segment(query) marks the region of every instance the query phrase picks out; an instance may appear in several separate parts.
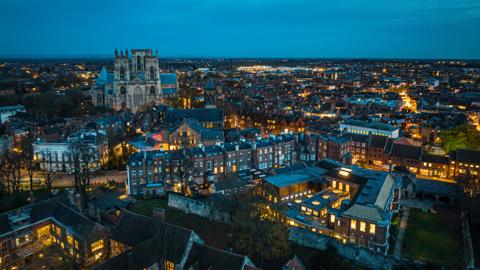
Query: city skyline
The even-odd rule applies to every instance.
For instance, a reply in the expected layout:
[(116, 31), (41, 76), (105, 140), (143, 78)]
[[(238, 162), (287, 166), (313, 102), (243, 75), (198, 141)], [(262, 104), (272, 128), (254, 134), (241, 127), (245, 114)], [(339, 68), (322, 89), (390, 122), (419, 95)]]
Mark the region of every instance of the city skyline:
[[(475, 30), (480, 24), (480, 4), (475, 1), (463, 0), (454, 2), (444, 1), (430, 1), (420, 3), (416, 1), (364, 1), (360, 3), (349, 1), (338, 3), (323, 1), (279, 1), (246, 1), (226, 4), (222, 1), (211, 1), (199, 3), (192, 1), (178, 1), (171, 3), (146, 1), (133, 8), (125, 2), (106, 1), (99, 3), (92, 1), (75, 1), (66, 3), (55, 1), (27, 1), (21, 2), (5, 1), (0, 4), (4, 14), (0, 19), (0, 32), (5, 39), (0, 46), (0, 57), (110, 57), (113, 48), (158, 48), (160, 58), (200, 57), (243, 58), (338, 58), (342, 59), (363, 58), (388, 59), (480, 59), (480, 51), (475, 46), (480, 40)], [(24, 16), (17, 16), (21, 10)]]

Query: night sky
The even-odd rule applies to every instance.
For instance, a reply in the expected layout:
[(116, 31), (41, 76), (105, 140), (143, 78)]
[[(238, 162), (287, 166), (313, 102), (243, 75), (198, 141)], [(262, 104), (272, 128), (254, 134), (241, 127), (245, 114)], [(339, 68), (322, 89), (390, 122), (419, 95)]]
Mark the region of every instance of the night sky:
[(109, 0), (0, 0), (0, 56), (73, 56), (77, 55), (112, 56), (114, 48), (158, 48), (160, 57), (320, 57), (337, 58), (363, 57), (376, 58), (469, 58), (480, 59), (480, 0), (338, 0), (334, 1), (312, 0), (173, 0), (131, 1)]

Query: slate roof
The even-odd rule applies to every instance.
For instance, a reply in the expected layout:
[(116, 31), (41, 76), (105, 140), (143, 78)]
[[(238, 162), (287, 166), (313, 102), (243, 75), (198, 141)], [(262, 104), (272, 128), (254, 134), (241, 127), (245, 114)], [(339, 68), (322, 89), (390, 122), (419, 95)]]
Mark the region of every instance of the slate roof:
[[(191, 236), (195, 234), (193, 231), (167, 223), (164, 223), (149, 217), (134, 213), (127, 210), (122, 210), (122, 213), (111, 233), (111, 239), (115, 240), (133, 248), (129, 260), (141, 262), (146, 266), (150, 266), (164, 256), (178, 264), (186, 249)], [(130, 268), (116, 268), (119, 269), (132, 269)], [(144, 253), (148, 250), (150, 253)], [(139, 249), (143, 252), (138, 252)]]
[(433, 163), (449, 165), (449, 157), (445, 156), (436, 155), (428, 154), (423, 154), (421, 158), (421, 161), (425, 162), (429, 162)]
[(388, 137), (384, 136), (376, 135), (372, 135), (371, 138), (370, 143), (370, 147), (377, 148), (383, 148), (386, 146), (388, 139)]
[(385, 220), (387, 216), (387, 213), (383, 210), (375, 206), (367, 206), (359, 204), (354, 204), (347, 210), (342, 214), (345, 216), (366, 220), (371, 221), (378, 224)]
[(398, 127), (394, 127), (390, 125), (378, 122), (370, 122), (358, 120), (351, 119), (343, 122), (343, 124), (368, 128), (381, 130), (390, 131), (394, 131), (399, 129)]
[(251, 264), (253, 266), (247, 257), (226, 251), (217, 249), (213, 247), (198, 243), (194, 242), (184, 267), (185, 269), (189, 269), (190, 267), (195, 270), (208, 270), (239, 269), (243, 269), (244, 264), (247, 263)]
[(455, 160), (459, 162), (474, 163), (480, 163), (480, 150), (472, 150), (462, 149), (458, 149), (452, 153), (451, 154), (451, 155)]
[(420, 160), (420, 159), (422, 152), (422, 147), (411, 145), (400, 144), (394, 143), (392, 146), (391, 153), (390, 151), (391, 156), (409, 159), (414, 160)]
[(94, 222), (67, 205), (62, 203), (55, 198), (53, 198), (32, 204), (10, 211), (0, 214), (0, 235), (6, 234), (12, 232), (14, 228), (11, 226), (8, 218), (9, 214), (14, 214), (18, 211), (29, 213), (30, 217), (29, 222), (33, 224), (42, 220), (52, 219), (72, 230), (75, 234), (86, 240), (96, 239), (103, 234), (108, 234), (107, 230), (99, 224)]

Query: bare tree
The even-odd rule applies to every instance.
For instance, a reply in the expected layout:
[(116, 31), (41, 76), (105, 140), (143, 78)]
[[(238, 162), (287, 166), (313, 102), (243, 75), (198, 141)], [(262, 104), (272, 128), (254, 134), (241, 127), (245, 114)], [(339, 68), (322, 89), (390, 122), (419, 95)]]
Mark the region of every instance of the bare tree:
[(29, 186), (31, 192), (33, 189), (33, 178), (34, 174), (37, 170), (37, 163), (34, 159), (32, 140), (28, 139), (24, 139), (22, 142), (22, 153), (21, 151), (22, 166), (26, 173), (29, 178)]
[(43, 153), (43, 158), (41, 162), (43, 162), (44, 166), (42, 173), (47, 187), (47, 190), (50, 191), (52, 187), (53, 182), (57, 179), (58, 175), (57, 173), (56, 175), (54, 168), (55, 162), (53, 158), (52, 152), (47, 150), (48, 151)]
[(82, 199), (83, 207), (86, 207), (88, 203), (88, 190), (90, 186), (91, 178), (90, 166), (89, 165), (94, 158), (93, 148), (86, 143), (80, 142), (72, 142), (70, 150), (71, 150), (72, 164), (72, 173), (74, 174), (75, 182), (75, 187), (76, 191), (80, 192)]

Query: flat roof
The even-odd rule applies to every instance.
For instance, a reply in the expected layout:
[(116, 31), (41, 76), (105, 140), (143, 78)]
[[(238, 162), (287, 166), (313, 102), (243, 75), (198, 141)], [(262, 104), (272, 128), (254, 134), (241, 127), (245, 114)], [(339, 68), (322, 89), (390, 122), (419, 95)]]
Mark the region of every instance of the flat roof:
[(326, 173), (326, 170), (316, 167), (310, 167), (297, 170), (285, 172), (280, 173), (276, 175), (265, 177), (265, 181), (279, 188), (285, 187), (290, 185), (302, 183), (314, 180), (316, 180), (321, 177)]

